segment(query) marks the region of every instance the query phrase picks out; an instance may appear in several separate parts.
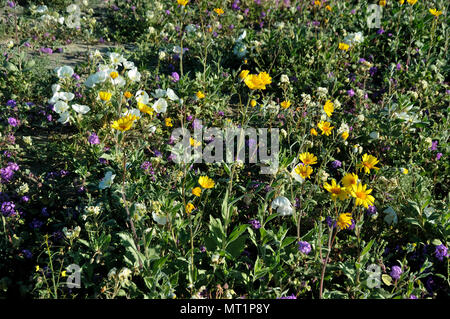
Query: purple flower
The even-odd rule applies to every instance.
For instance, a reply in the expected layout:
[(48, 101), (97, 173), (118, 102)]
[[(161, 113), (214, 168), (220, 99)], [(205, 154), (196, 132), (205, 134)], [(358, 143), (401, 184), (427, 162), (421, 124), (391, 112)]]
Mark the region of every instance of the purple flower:
[(434, 151), (437, 150), (438, 142), (439, 141), (432, 141), (432, 147), (431, 145), (430, 150)]
[(30, 259), (32, 258), (33, 254), (27, 249), (23, 249), (22, 252), (24, 254), (25, 258)]
[(308, 242), (304, 241), (299, 241), (298, 244), (299, 247), (298, 248), (301, 253), (308, 254), (311, 252), (311, 246)]
[(54, 51), (50, 48), (41, 48), (40, 51), (42, 53), (52, 54), (53, 52)]
[(15, 205), (13, 202), (9, 201), (7, 202), (3, 202), (0, 209), (4, 217), (13, 216), (15, 213)]
[(402, 271), (400, 267), (398, 266), (393, 266), (391, 270), (390, 275), (393, 279), (397, 280), (399, 279), (401, 274), (402, 274)]
[(336, 227), (336, 222), (329, 216), (327, 216), (325, 220), (326, 224), (327, 222), (328, 227), (334, 227), (332, 228)]
[(436, 247), (435, 254), (437, 258), (441, 261), (443, 261), (443, 258), (448, 257), (448, 250), (446, 246), (442, 244), (437, 246)]
[(202, 252), (206, 252), (206, 247), (203, 245), (200, 246), (200, 251)]
[(377, 211), (376, 207), (372, 205), (369, 205), (367, 211), (366, 210), (368, 216), (374, 215)]
[(443, 154), (441, 153), (437, 153), (436, 158), (436, 160), (440, 160), (440, 158), (441, 158)]
[(235, 0), (232, 5), (231, 8), (236, 11), (239, 10), (240, 10), (239, 4), (240, 2), (239, 0)]
[(10, 99), (12, 100), (8, 100), (6, 104), (8, 106), (12, 108), (16, 107), (17, 103), (14, 99)]
[(380, 28), (377, 32), (377, 34), (381, 35), (382, 34), (386, 31), (382, 28)]
[(35, 219), (33, 219), (33, 220), (30, 224), (31, 227), (35, 229), (39, 229), (44, 223), (42, 221)]
[(331, 163), (332, 168), (336, 169), (342, 166), (342, 163), (338, 160), (336, 160)]
[(177, 72), (173, 72), (171, 75), (173, 83), (174, 82), (178, 82), (180, 78), (178, 73)]
[(48, 207), (44, 207), (43, 209), (42, 207), (41, 213), (44, 217), (48, 217), (49, 215), (47, 208)]
[(259, 221), (255, 219), (251, 220), (250, 220), (249, 224), (250, 222), (251, 225), (253, 229), (257, 229), (261, 228), (261, 225)]
[(353, 97), (355, 95), (355, 91), (352, 89), (351, 89), (347, 91), (347, 94), (351, 97)]
[(378, 70), (377, 67), (371, 67), (369, 70), (370, 75), (373, 76), (377, 71)]
[(28, 202), (30, 200), (28, 196), (25, 195), (21, 197), (21, 200), (24, 202)]
[(88, 138), (89, 143), (93, 145), (96, 145), (100, 143), (99, 138), (94, 131)]
[(150, 162), (148, 161), (144, 161), (141, 165), (141, 169), (146, 170), (148, 169), (152, 166)]
[(18, 125), (18, 120), (12, 117), (9, 117), (8, 120), (9, 125), (13, 127), (19, 126)]
[(410, 299), (418, 299), (417, 296), (416, 296), (413, 294), (411, 294), (409, 298)]
[(15, 7), (15, 3), (12, 1), (8, 1), (7, 4), (10, 8), (14, 8)]

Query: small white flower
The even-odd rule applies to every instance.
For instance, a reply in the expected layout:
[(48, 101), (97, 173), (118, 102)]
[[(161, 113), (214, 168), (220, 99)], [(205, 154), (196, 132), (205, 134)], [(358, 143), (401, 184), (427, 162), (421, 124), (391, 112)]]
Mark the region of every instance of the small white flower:
[(167, 102), (164, 98), (160, 98), (153, 104), (152, 108), (156, 111), (154, 112), (161, 113), (165, 113), (167, 110)]
[(150, 100), (149, 96), (145, 91), (141, 90), (138, 90), (135, 95), (137, 103), (138, 102), (144, 104), (148, 104)]
[(114, 174), (110, 171), (108, 171), (105, 175), (103, 179), (100, 181), (99, 185), (99, 189), (105, 189), (110, 187), (111, 186), (116, 175)]
[(141, 78), (141, 74), (139, 73), (137, 68), (135, 67), (131, 69), (127, 72), (127, 74), (128, 78), (133, 82), (139, 82)]
[(56, 72), (59, 79), (70, 78), (74, 73), (74, 71), (72, 67), (68, 66), (63, 66), (55, 69), (55, 73)]
[(173, 101), (177, 101), (179, 98), (172, 89), (168, 88), (166, 91), (166, 95), (169, 99)]
[(78, 113), (83, 114), (89, 113), (90, 109), (88, 106), (84, 105), (77, 104), (73, 104), (72, 107), (72, 109)]
[(59, 113), (60, 117), (57, 122), (62, 123), (60, 124), (65, 124), (69, 121), (70, 117), (70, 116), (69, 112), (62, 112), (64, 113)]
[(69, 105), (65, 102), (60, 100), (56, 102), (54, 106), (54, 111), (59, 114), (66, 112), (69, 108)]
[(281, 216), (285, 216), (292, 215), (293, 211), (292, 205), (290, 201), (285, 197), (284, 196), (280, 196), (276, 198), (275, 198), (272, 203), (271, 208), (276, 210)]
[(167, 222), (167, 217), (156, 213), (154, 212), (152, 212), (152, 217), (154, 221), (160, 225), (165, 225)]
[(375, 131), (373, 132), (372, 132), (369, 134), (370, 138), (374, 139), (378, 139), (379, 137), (379, 133)]

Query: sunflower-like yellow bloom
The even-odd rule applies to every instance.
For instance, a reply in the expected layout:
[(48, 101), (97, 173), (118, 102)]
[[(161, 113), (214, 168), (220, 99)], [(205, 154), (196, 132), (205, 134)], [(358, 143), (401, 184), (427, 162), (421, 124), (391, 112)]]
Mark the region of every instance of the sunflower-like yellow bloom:
[(283, 109), (286, 109), (290, 107), (291, 103), (291, 102), (287, 100), (288, 101), (284, 101), (280, 103), (280, 104)]
[(379, 5), (383, 7), (384, 6), (386, 6), (386, 0), (380, 0), (379, 3)]
[(205, 98), (205, 94), (203, 92), (199, 91), (196, 93), (196, 97), (199, 99), (201, 99)]
[(110, 74), (110, 77), (113, 79), (115, 79), (119, 76), (118, 72), (114, 71), (113, 70)]
[(128, 91), (124, 92), (125, 99), (126, 98), (128, 99), (132, 97), (132, 93)]
[(379, 161), (376, 157), (372, 156), (373, 155), (364, 154), (362, 158), (362, 162), (358, 165), (360, 168), (360, 170), (364, 169), (365, 173), (369, 174), (371, 169), (373, 169), (378, 170), (379, 168), (375, 166)]
[(111, 126), (114, 129), (122, 131), (126, 131), (130, 129), (134, 121), (138, 119), (138, 117), (134, 115), (129, 115), (123, 117), (116, 121), (115, 120)]
[(310, 176), (313, 172), (313, 168), (311, 166), (307, 165), (298, 165), (295, 169), (295, 173), (296, 173), (302, 177), (304, 179), (310, 178)]
[(248, 74), (244, 79), (245, 84), (251, 89), (254, 90), (258, 89), (262, 90), (266, 90), (266, 85), (271, 84), (272, 80), (272, 78), (265, 72), (260, 72), (258, 75), (254, 74)]
[(167, 118), (166, 117), (165, 122), (166, 127), (173, 127), (172, 118)]
[(299, 159), (301, 160), (304, 165), (312, 165), (317, 163), (317, 157), (313, 154), (308, 152), (304, 152), (299, 155)]
[(363, 206), (367, 209), (369, 205), (373, 206), (375, 198), (369, 194), (373, 191), (370, 189), (366, 190), (367, 186), (367, 185), (362, 186), (362, 183), (358, 183), (357, 185), (352, 185), (352, 187), (350, 191), (351, 196), (355, 198), (356, 200), (355, 205), (360, 206), (358, 205)]
[(200, 187), (196, 187), (192, 190), (192, 194), (198, 197), (200, 197), (202, 191)]
[(326, 121), (322, 121), (318, 123), (318, 128), (323, 132), (320, 134), (328, 136), (330, 135), (332, 130), (334, 127), (335, 126), (331, 126), (330, 127), (331, 123)]
[(190, 0), (177, 0), (178, 5), (185, 6), (186, 6), (189, 1)]
[(110, 100), (112, 96), (113, 95), (109, 92), (101, 91), (99, 93), (99, 97), (102, 101), (106, 102)]
[(153, 108), (150, 107), (145, 104), (144, 104), (140, 102), (137, 103), (138, 107), (138, 108), (141, 112), (146, 113), (152, 116), (154, 113), (154, 112)]
[(195, 207), (192, 203), (188, 203), (185, 208), (186, 209), (186, 213), (189, 214), (195, 209)]
[(407, 0), (407, 1), (410, 5), (414, 5), (418, 0)]
[(247, 70), (242, 70), (239, 75), (239, 76), (241, 79), (245, 79), (249, 73), (251, 71)]
[(220, 16), (220, 15), (224, 14), (224, 10), (221, 8), (215, 8), (214, 11), (216, 14)]
[(331, 117), (333, 112), (334, 112), (334, 106), (332, 102), (330, 101), (332, 100), (327, 100), (324, 106), (324, 110), (328, 117)]
[(345, 43), (339, 43), (339, 49), (345, 51), (347, 51), (349, 49), (349, 45)]
[(215, 184), (214, 180), (213, 180), (207, 176), (200, 176), (198, 182), (200, 185), (202, 187), (206, 189), (213, 188)]
[(326, 182), (324, 185), (324, 187), (327, 191), (331, 193), (331, 196), (334, 201), (337, 197), (338, 198), (341, 200), (345, 200), (348, 196), (346, 189), (337, 184), (335, 179), (332, 179), (331, 186), (330, 184)]
[(437, 9), (429, 9), (429, 12), (436, 17), (437, 17), (442, 14), (442, 11), (438, 11)]
[(341, 135), (341, 137), (345, 140), (349, 137), (349, 133), (346, 131), (344, 131)]
[(354, 185), (357, 185), (358, 181), (359, 178), (358, 178), (357, 174), (353, 173), (347, 173), (342, 179), (342, 181), (341, 181), (345, 188), (349, 189), (350, 188)]
[(318, 134), (317, 130), (315, 128), (311, 128), (310, 132), (311, 134), (312, 135), (317, 136)]
[(340, 214), (336, 223), (336, 224), (341, 230), (346, 229), (351, 226), (352, 222), (352, 217), (350, 213), (342, 213), (344, 214)]

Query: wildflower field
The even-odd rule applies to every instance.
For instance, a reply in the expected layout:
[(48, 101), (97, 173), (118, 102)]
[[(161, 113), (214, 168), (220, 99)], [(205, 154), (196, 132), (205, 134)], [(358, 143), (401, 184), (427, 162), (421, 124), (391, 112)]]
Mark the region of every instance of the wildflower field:
[(450, 294), (449, 261), (450, 226), (449, 193), (449, 2), (444, 0), (384, 0), (378, 1), (320, 0), (0, 0), (0, 298), (26, 298), (109, 299), (114, 298), (193, 299), (448, 299)]

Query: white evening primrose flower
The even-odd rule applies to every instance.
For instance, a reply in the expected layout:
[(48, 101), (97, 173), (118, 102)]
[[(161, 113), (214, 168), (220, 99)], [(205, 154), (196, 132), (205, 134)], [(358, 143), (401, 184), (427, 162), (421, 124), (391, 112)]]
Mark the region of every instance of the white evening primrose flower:
[(72, 107), (72, 109), (76, 112), (80, 114), (85, 114), (89, 112), (90, 110), (90, 108), (88, 106), (84, 105), (77, 104), (73, 104)]
[(51, 87), (53, 95), (54, 94), (60, 90), (61, 88), (62, 87), (58, 84), (53, 84)]
[(149, 96), (145, 91), (141, 90), (140, 90), (136, 92), (135, 97), (137, 102), (140, 103), (148, 105), (146, 104), (148, 104), (150, 100)]
[(136, 68), (134, 64), (134, 62), (126, 60), (125, 59), (122, 63), (123, 67), (127, 70), (130, 70)]
[(53, 108), (56, 113), (60, 114), (65, 112), (69, 109), (69, 105), (64, 101), (63, 101), (60, 100), (55, 103)]
[(24, 136), (23, 139), (24, 143), (25, 143), (31, 146), (32, 144), (32, 140), (31, 136)]
[(164, 60), (166, 56), (166, 53), (164, 51), (160, 51), (158, 55), (160, 60)]
[(272, 203), (271, 208), (276, 210), (281, 216), (285, 216), (292, 215), (293, 211), (292, 205), (290, 201), (285, 197), (284, 196), (280, 196), (276, 198), (275, 198)]
[(48, 11), (48, 7), (45, 5), (41, 5), (36, 8), (36, 13), (42, 14)]
[(167, 217), (160, 214), (158, 214), (154, 212), (152, 212), (152, 217), (154, 221), (160, 225), (165, 225), (167, 222)]
[(378, 139), (379, 137), (379, 133), (375, 131), (373, 132), (372, 132), (369, 134), (370, 138), (374, 139)]
[(362, 114), (359, 114), (357, 118), (358, 121), (360, 122), (364, 122), (365, 118), (366, 117)]
[(156, 111), (154, 112), (161, 113), (165, 113), (167, 110), (167, 102), (164, 98), (160, 98), (153, 104), (152, 108)]
[(105, 189), (111, 187), (111, 186), (116, 175), (114, 174), (110, 171), (108, 171), (105, 175), (103, 179), (99, 182), (99, 189)]
[(70, 78), (74, 73), (74, 71), (72, 67), (68, 66), (64, 66), (60, 67), (56, 67), (54, 71), (56, 72), (59, 79)]
[(127, 285), (129, 282), (129, 278), (131, 277), (132, 273), (133, 272), (129, 269), (125, 267), (123, 268), (122, 268), (118, 275), (119, 282), (125, 285)]
[(173, 101), (177, 101), (179, 98), (172, 89), (168, 88), (166, 91), (166, 95), (169, 99)]
[(108, 54), (112, 65), (115, 67), (116, 67), (121, 64), (125, 61), (124, 57), (118, 53), (112, 52)]
[(281, 83), (284, 83), (289, 84), (290, 83), (289, 78), (286, 74), (282, 74), (280, 80)]
[(328, 93), (328, 89), (327, 88), (319, 87), (317, 89), (317, 93), (318, 97), (326, 97)]
[(166, 90), (160, 89), (156, 89), (154, 93), (151, 93), (152, 96), (156, 99), (162, 98), (162, 97), (166, 96)]
[(139, 82), (141, 78), (141, 74), (139, 73), (137, 68), (135, 67), (131, 69), (127, 72), (127, 77), (133, 82)]
[(68, 112), (64, 112), (59, 114), (60, 116), (60, 118), (56, 121), (62, 124), (66, 124), (69, 121), (70, 117), (70, 113)]

